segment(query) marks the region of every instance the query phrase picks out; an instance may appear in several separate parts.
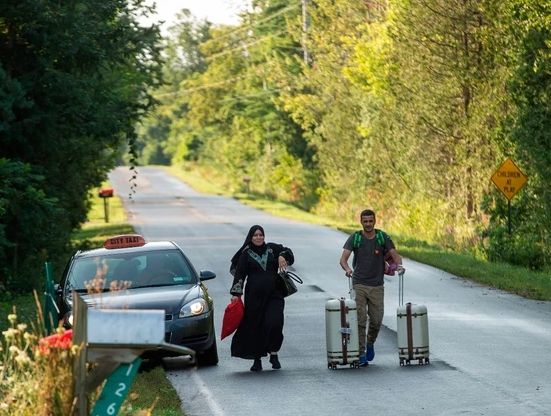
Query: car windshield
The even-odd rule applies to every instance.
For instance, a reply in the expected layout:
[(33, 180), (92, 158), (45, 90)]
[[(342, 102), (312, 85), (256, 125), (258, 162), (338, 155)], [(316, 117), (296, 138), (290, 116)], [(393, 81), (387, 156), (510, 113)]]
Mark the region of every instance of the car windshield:
[(155, 251), (119, 254), (111, 253), (98, 256), (80, 258), (76, 259), (70, 270), (68, 278), (68, 286), (72, 289), (79, 291), (92, 293), (105, 291), (131, 289), (142, 287), (148, 287), (189, 284), (196, 283), (196, 278), (184, 256), (177, 250), (167, 250), (163, 251)]

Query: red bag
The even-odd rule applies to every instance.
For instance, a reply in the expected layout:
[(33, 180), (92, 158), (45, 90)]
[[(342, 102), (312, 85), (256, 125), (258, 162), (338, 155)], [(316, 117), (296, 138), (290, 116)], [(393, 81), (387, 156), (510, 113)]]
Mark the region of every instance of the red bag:
[(231, 302), (226, 306), (223, 318), (221, 337), (221, 340), (235, 332), (239, 326), (244, 315), (244, 305), (240, 297), (238, 299)]

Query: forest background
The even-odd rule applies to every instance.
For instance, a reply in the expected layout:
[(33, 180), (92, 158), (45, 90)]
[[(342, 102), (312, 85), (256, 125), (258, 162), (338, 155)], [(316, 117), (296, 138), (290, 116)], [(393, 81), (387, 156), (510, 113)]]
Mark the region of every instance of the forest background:
[[(418, 0), (361, 1), (351, 0), (255, 1), (238, 26), (213, 26), (184, 12), (168, 38), (165, 78), (168, 83), (154, 93), (160, 104), (141, 126), (139, 136), (143, 164), (178, 164), (197, 171), (235, 192), (243, 190), (291, 203), (320, 216), (358, 223), (358, 213), (367, 206), (376, 209), (380, 226), (397, 235), (459, 251), (467, 251), (479, 258), (507, 262), (537, 270), (550, 270), (551, 190), (547, 182), (551, 172), (551, 4), (533, 0)], [(530, 180), (513, 200), (511, 210), (512, 234), (508, 230), (508, 202), (489, 179), (506, 158), (511, 157)]]
[[(40, 285), (44, 260), (53, 259), (59, 272), (72, 249), (69, 236), (86, 219), (90, 191), (100, 184), (125, 151), (127, 164), (173, 164), (201, 172), (231, 191), (242, 190), (293, 204), (316, 215), (357, 223), (359, 211), (368, 206), (376, 210), (381, 228), (398, 235), (493, 261), (502, 261), (544, 271), (551, 269), (551, 190), (548, 184), (551, 167), (551, 3), (534, 0), (412, 0), (266, 0), (254, 1), (238, 25), (212, 25), (183, 11), (167, 39), (161, 39), (157, 26), (139, 26), (139, 15), (149, 12), (141, 0), (76, 1), (68, 4), (30, 0), (3, 2), (0, 8), (0, 285), (4, 290), (23, 291)], [(491, 174), (509, 156), (530, 179), (512, 201), (512, 234), (507, 229), (507, 201), (490, 181)]]

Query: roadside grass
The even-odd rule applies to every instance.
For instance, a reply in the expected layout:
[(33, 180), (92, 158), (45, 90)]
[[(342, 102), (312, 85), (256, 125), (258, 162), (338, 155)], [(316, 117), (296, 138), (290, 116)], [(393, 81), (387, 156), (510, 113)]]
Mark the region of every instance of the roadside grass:
[[(180, 407), (182, 403), (173, 387), (167, 379), (164, 370), (158, 366), (148, 371), (140, 371), (137, 376), (126, 400), (121, 409), (121, 415), (181, 416), (185, 416)], [(116, 197), (110, 198), (109, 204), (109, 223), (105, 223), (102, 199), (98, 197), (97, 192), (91, 196), (92, 206), (89, 216), (89, 221), (73, 234), (73, 246), (80, 249), (100, 247), (106, 238), (115, 235), (135, 232), (133, 227), (125, 222), (126, 216), (120, 198)], [(20, 322), (25, 322), (31, 324), (37, 322), (37, 316), (36, 305), (32, 294), (0, 299), (0, 330), (4, 331), (10, 326), (7, 317), (12, 312), (15, 305)]]
[[(504, 263), (496, 263), (477, 258), (469, 253), (456, 252), (420, 241), (408, 236), (393, 233), (393, 238), (401, 255), (405, 257), (446, 271), (454, 275), (468, 279), (475, 282), (506, 291), (531, 299), (540, 300), (551, 300), (551, 272), (536, 272), (525, 268)], [(303, 211), (294, 205), (237, 191), (233, 192), (227, 187), (216, 185), (217, 181), (222, 180), (206, 170), (187, 165), (183, 167), (179, 166), (163, 167), (170, 173), (181, 179), (198, 191), (208, 193), (232, 197), (246, 204), (284, 218), (316, 224), (323, 225), (349, 233), (360, 228), (360, 224), (354, 224), (341, 222)], [(340, 246), (334, 249), (340, 250)]]
[(183, 414), (180, 409), (180, 401), (176, 392), (167, 379), (164, 370), (158, 366), (150, 370), (138, 373), (128, 397), (126, 401), (126, 405), (131, 404), (132, 410), (128, 413), (121, 413), (121, 416), (126, 415), (132, 415), (140, 411), (153, 408), (150, 415), (153, 416), (182, 416)]

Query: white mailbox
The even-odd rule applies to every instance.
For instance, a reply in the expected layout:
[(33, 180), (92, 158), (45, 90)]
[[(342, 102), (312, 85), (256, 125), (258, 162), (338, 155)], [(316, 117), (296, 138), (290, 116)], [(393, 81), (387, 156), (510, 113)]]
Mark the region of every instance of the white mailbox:
[(143, 346), (150, 345), (155, 347), (164, 342), (165, 326), (165, 312), (162, 310), (130, 310), (96, 309), (88, 309), (87, 320), (87, 340), (90, 347), (98, 346), (107, 344), (111, 345), (113, 344), (136, 345)]

